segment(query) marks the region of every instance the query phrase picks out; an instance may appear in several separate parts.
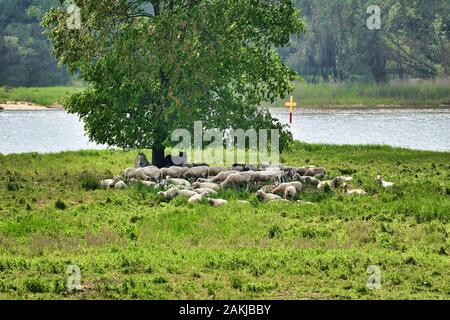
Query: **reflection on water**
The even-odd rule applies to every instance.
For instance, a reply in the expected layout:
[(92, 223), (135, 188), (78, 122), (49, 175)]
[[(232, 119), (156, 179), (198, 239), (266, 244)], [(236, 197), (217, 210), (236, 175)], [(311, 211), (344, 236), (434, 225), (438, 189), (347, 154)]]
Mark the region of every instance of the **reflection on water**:
[[(301, 109), (296, 111), (294, 118), (293, 133), (295, 139), (311, 143), (348, 144), (382, 144), (415, 149), (441, 151), (450, 151), (450, 109), (406, 110), (385, 109), (381, 110), (329, 110)], [(62, 110), (51, 110), (47, 111), (8, 111), (0, 112), (0, 153), (43, 152), (52, 152), (87, 149), (100, 149), (105, 147), (91, 143), (85, 135), (82, 123), (78, 120), (77, 116), (71, 115)], [(288, 110), (273, 110), (273, 115), (284, 123), (288, 123), (289, 117)]]

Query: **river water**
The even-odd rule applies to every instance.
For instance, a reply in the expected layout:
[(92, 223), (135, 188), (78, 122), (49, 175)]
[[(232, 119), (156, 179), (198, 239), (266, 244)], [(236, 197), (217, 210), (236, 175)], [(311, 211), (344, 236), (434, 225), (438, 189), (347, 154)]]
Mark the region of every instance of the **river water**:
[[(292, 130), (295, 139), (310, 143), (345, 144), (381, 144), (420, 150), (443, 151), (450, 151), (450, 109), (343, 109), (329, 110), (307, 109), (303, 108), (295, 112)], [(44, 153), (88, 149), (102, 149), (107, 147), (98, 145), (89, 141), (84, 132), (83, 126), (76, 116), (67, 114), (64, 110), (47, 110), (43, 111), (6, 111), (0, 112), (0, 153), (4, 154), (30, 152), (40, 152)], [(272, 110), (273, 115), (282, 122), (288, 124), (289, 120), (289, 114), (287, 110)]]

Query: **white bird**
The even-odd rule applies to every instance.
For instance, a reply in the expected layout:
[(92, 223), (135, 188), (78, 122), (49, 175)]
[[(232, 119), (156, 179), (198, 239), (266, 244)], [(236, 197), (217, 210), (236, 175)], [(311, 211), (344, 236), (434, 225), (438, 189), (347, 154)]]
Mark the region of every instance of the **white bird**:
[(394, 183), (390, 182), (384, 181), (382, 176), (380, 175), (379, 174), (376, 178), (376, 180), (380, 185), (381, 187), (386, 188), (392, 188), (394, 185)]

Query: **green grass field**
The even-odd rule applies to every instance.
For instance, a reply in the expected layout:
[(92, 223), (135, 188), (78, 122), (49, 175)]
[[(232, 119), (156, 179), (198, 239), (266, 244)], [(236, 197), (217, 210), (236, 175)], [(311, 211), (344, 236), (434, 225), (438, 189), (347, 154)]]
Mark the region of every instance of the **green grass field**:
[(7, 90), (4, 88), (0, 88), (0, 103), (8, 101), (22, 102), (26, 102), (33, 103), (38, 105), (47, 106), (52, 106), (61, 102), (61, 99), (69, 95), (83, 90), (82, 88), (72, 87), (53, 87), (31, 88), (25, 88), (14, 88)]
[[(349, 197), (338, 191), (321, 193), (315, 190), (308, 190), (299, 197), (316, 205), (304, 205), (295, 203), (263, 204), (258, 202), (253, 194), (242, 191), (223, 191), (219, 196), (232, 201), (224, 207), (214, 209), (206, 204), (192, 205), (179, 198), (169, 203), (159, 202), (155, 191), (136, 186), (126, 190), (91, 190), (97, 180), (117, 174), (132, 164), (136, 152), (112, 151), (90, 151), (53, 154), (33, 154), (0, 156), (0, 299), (291, 299), (450, 299), (449, 253), (450, 249), (450, 154), (414, 151), (373, 146), (338, 146), (296, 144), (291, 152), (281, 155), (284, 162), (294, 165), (316, 164), (327, 167), (331, 175), (353, 175), (355, 187), (363, 187), (369, 194), (363, 197)], [(81, 270), (82, 291), (69, 293), (66, 286), (68, 265), (78, 265)], [(382, 289), (373, 291), (367, 289), (367, 268), (372, 265), (380, 266), (382, 273)], [(381, 171), (386, 179), (396, 183), (396, 188), (389, 190), (380, 189), (373, 179)], [(248, 199), (251, 205), (240, 204), (233, 199)]]
[[(380, 86), (367, 84), (324, 84), (312, 85), (296, 84), (295, 89), (293, 93), (300, 106), (332, 107), (341, 106), (397, 106), (416, 107), (427, 106), (436, 107), (443, 104), (450, 105), (450, 83), (444, 83), (440, 84), (436, 83), (425, 82), (414, 84), (393, 84), (384, 86)], [(61, 99), (66, 96), (83, 90), (82, 88), (74, 87), (50, 87), (46, 88), (15, 88), (8, 91), (0, 87), (0, 101), (20, 101), (49, 106), (60, 103)], [(284, 107), (285, 98), (273, 103), (272, 107)]]
[[(444, 83), (441, 84), (425, 82), (414, 84), (392, 84), (383, 86), (366, 84), (322, 84), (314, 85), (296, 84), (293, 94), (300, 106), (313, 106), (324, 107), (347, 106), (399, 106), (416, 107), (431, 106), (436, 107), (445, 104), (450, 106), (450, 83)], [(287, 98), (278, 101), (274, 103), (273, 107), (284, 107), (284, 103)]]

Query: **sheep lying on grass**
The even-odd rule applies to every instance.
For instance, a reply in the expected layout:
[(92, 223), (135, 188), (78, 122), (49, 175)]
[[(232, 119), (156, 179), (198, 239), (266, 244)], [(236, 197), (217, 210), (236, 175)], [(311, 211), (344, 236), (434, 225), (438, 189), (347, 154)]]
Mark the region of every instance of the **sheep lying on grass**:
[(220, 186), (214, 183), (205, 183), (197, 182), (192, 185), (194, 189), (199, 189), (204, 188), (211, 189), (217, 191), (220, 189)]
[(365, 195), (367, 194), (364, 190), (360, 189), (350, 189), (348, 184), (346, 183), (344, 183), (343, 186), (343, 192), (348, 195)]
[(256, 195), (258, 199), (264, 202), (282, 201), (286, 201), (286, 200), (279, 196), (274, 194), (264, 192), (260, 190), (258, 191), (257, 191)]
[(216, 207), (220, 207), (227, 204), (228, 202), (227, 200), (221, 199), (216, 199), (208, 198), (208, 203), (213, 206)]
[(382, 188), (390, 188), (394, 187), (394, 183), (390, 182), (384, 181), (383, 177), (380, 175), (379, 174), (376, 178), (376, 180)]
[(273, 194), (276, 194), (281, 196), (285, 195), (286, 189), (289, 187), (294, 187), (297, 193), (301, 192), (303, 188), (303, 184), (300, 182), (291, 182), (289, 183), (283, 183), (278, 186), (273, 190), (272, 191)]
[[(182, 167), (172, 166), (168, 168), (159, 169), (153, 166), (139, 167), (135, 169), (131, 168), (125, 170), (122, 177), (100, 181), (100, 186), (105, 189), (113, 188), (120, 189), (127, 189), (127, 184), (141, 183), (148, 188), (159, 188), (167, 190), (159, 192), (158, 196), (165, 200), (170, 201), (178, 196), (185, 198), (191, 203), (200, 203), (205, 197), (209, 197), (208, 202), (216, 207), (227, 203), (226, 200), (210, 198), (217, 195), (221, 189), (245, 187), (248, 192), (250, 188), (254, 190), (260, 187), (256, 194), (257, 198), (263, 202), (284, 201), (295, 201), (302, 192), (307, 188), (319, 190), (332, 190), (342, 186), (344, 193), (350, 195), (365, 195), (366, 191), (359, 189), (350, 189), (347, 183), (353, 181), (352, 177), (339, 176), (331, 180), (319, 181), (328, 174), (325, 168), (313, 166), (308, 166), (299, 168), (287, 166), (273, 167), (265, 163), (256, 167), (258, 171), (254, 171), (256, 166), (251, 166), (243, 164), (236, 164), (231, 167), (223, 166), (209, 166), (205, 163), (197, 166)], [(379, 175), (375, 180), (384, 188), (391, 188), (394, 184), (385, 181)], [(311, 202), (298, 202), (304, 204), (311, 204)], [(249, 203), (242, 199), (241, 203)]]

